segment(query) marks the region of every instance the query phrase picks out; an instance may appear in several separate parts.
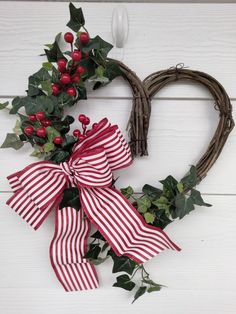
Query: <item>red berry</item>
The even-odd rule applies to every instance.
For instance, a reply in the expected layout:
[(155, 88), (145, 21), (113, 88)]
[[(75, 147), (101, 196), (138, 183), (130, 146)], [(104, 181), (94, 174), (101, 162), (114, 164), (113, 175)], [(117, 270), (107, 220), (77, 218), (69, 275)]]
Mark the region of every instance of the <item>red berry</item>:
[(74, 50), (74, 52), (72, 52), (71, 57), (73, 61), (77, 62), (81, 60), (82, 59), (82, 55), (81, 51), (77, 50)]
[(81, 75), (83, 75), (86, 71), (86, 69), (82, 66), (78, 66), (76, 70), (76, 74), (77, 73)]
[(71, 81), (70, 75), (68, 74), (62, 74), (60, 80), (62, 84), (66, 85), (70, 83)]
[(98, 125), (98, 123), (94, 123), (92, 126), (93, 129), (96, 129)]
[(29, 125), (30, 126), (26, 126), (24, 129), (24, 133), (29, 136), (33, 135), (34, 131), (34, 130), (33, 126)]
[(48, 119), (44, 119), (46, 120), (42, 120), (41, 123), (44, 127), (47, 127), (52, 125), (52, 121)]
[(70, 32), (68, 32), (64, 34), (64, 40), (69, 43), (73, 43), (74, 37), (72, 33)]
[(82, 124), (87, 125), (91, 124), (90, 123), (90, 119), (87, 117), (86, 116), (84, 123)]
[(72, 75), (71, 79), (73, 83), (76, 83), (80, 81), (80, 76), (77, 74), (73, 74), (75, 75)]
[(79, 136), (79, 140), (81, 140), (81, 141), (85, 139), (86, 137), (86, 136), (82, 134)]
[(42, 137), (42, 138), (46, 137), (46, 131), (45, 127), (39, 127), (36, 131), (36, 133), (38, 137)]
[(81, 131), (79, 129), (75, 129), (73, 132), (73, 136), (75, 137), (79, 137), (81, 135)]
[(73, 87), (69, 87), (66, 91), (66, 93), (70, 96), (75, 96), (76, 94), (76, 89)]
[(53, 141), (56, 145), (60, 145), (63, 141), (63, 138), (60, 136), (58, 136), (54, 138)]
[(90, 39), (88, 33), (84, 32), (83, 31), (80, 35), (80, 39), (81, 43), (85, 45), (88, 44), (88, 43)]
[(65, 59), (59, 59), (57, 62), (58, 68), (64, 69), (63, 68), (65, 69), (67, 65), (67, 60)]
[(45, 112), (37, 112), (36, 115), (36, 119), (39, 121), (41, 121), (45, 119), (46, 117)]
[(57, 84), (53, 84), (52, 87), (52, 94), (55, 96), (59, 94), (60, 90), (60, 86)]
[(35, 115), (29, 115), (28, 118), (30, 121), (35, 122), (37, 121), (37, 119)]
[(84, 114), (80, 114), (78, 118), (79, 122), (81, 122), (83, 125), (85, 120), (86, 120), (86, 116)]

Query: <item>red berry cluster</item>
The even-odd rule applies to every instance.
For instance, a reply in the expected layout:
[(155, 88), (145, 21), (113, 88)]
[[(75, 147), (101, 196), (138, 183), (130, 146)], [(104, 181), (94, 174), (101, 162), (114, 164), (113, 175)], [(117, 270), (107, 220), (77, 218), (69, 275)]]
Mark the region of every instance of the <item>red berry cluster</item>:
[[(24, 127), (24, 133), (29, 137), (30, 137), (35, 134), (36, 135), (41, 138), (46, 138), (47, 134), (46, 133), (46, 127), (50, 126), (52, 125), (52, 121), (46, 117), (45, 112), (38, 112), (35, 114), (28, 115), (28, 120), (32, 122), (39, 122), (37, 123), (38, 127), (36, 128), (35, 129), (32, 125), (28, 125)], [(61, 144), (63, 140), (61, 136), (58, 136), (54, 138), (53, 141), (55, 144), (60, 145)]]
[[(72, 97), (75, 97), (77, 92), (76, 90), (76, 86), (80, 81), (82, 76), (86, 71), (86, 69), (78, 63), (82, 60), (82, 53), (79, 49), (73, 50), (74, 35), (70, 31), (64, 34), (64, 39), (66, 42), (71, 44), (71, 55), (72, 63), (68, 63), (68, 60), (65, 58), (58, 60), (57, 64), (59, 72), (61, 73), (59, 82), (52, 83), (52, 93), (55, 97), (62, 91), (66, 91), (67, 94)], [(88, 33), (84, 32), (79, 34), (80, 43), (83, 45), (87, 45), (90, 39)]]
[[(82, 125), (83, 132), (82, 133), (79, 129), (75, 129), (73, 132), (73, 136), (77, 138), (77, 139), (81, 141), (85, 139), (88, 134), (92, 131), (90, 130), (88, 130), (87, 127), (90, 123), (90, 118), (83, 114), (80, 114), (78, 118), (79, 121)], [(97, 123), (95, 123), (92, 125), (92, 129), (95, 129), (97, 127)]]

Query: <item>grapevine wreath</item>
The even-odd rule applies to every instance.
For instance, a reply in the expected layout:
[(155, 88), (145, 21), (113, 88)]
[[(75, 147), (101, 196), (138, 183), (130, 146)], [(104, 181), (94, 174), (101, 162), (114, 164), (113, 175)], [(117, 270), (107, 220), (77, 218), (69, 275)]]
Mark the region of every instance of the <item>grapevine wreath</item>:
[[(69, 50), (61, 48), (61, 34), (57, 35), (53, 44), (46, 45), (44, 52), (47, 58), (40, 70), (29, 77), (27, 96), (14, 98), (9, 110), (9, 102), (0, 104), (0, 109), (8, 109), (10, 114), (15, 114), (19, 117), (13, 133), (8, 133), (1, 148), (11, 147), (17, 150), (29, 142), (33, 148), (32, 156), (42, 159), (7, 177), (14, 192), (7, 204), (35, 229), (41, 225), (52, 209), (56, 211), (55, 233), (50, 246), (50, 260), (57, 277), (66, 291), (82, 290), (98, 287), (98, 280), (95, 266), (111, 258), (113, 262), (112, 273), (118, 273), (114, 287), (119, 287), (130, 291), (135, 288), (134, 301), (146, 292), (159, 291), (163, 286), (152, 280), (143, 263), (167, 248), (179, 250), (178, 246), (172, 242), (163, 229), (177, 218), (181, 219), (197, 206), (211, 206), (204, 202), (199, 191), (194, 188), (204, 178), (219, 156), (230, 132), (234, 126), (231, 103), (227, 93), (219, 82), (206, 73), (186, 69), (181, 65), (151, 74), (143, 82), (126, 66), (120, 62), (106, 57), (113, 46), (98, 36), (91, 38), (85, 27), (85, 22), (82, 10), (70, 3), (70, 20), (67, 25), (73, 32), (64, 33), (64, 43)], [(213, 96), (215, 107), (219, 112), (219, 123), (206, 152), (195, 166), (191, 166), (189, 172), (179, 181), (170, 176), (160, 182), (164, 187), (161, 189), (145, 184), (141, 196), (137, 196), (130, 186), (119, 191), (115, 187), (116, 180), (112, 174), (113, 170), (130, 166), (134, 157), (148, 154), (147, 139), (151, 109), (151, 98), (167, 85), (180, 80), (186, 80), (201, 84), (207, 88)], [(116, 125), (111, 125), (106, 118), (90, 125), (90, 118), (80, 113), (78, 117), (81, 128), (77, 128), (70, 134), (71, 125), (75, 122), (71, 115), (64, 116), (64, 108), (76, 105), (80, 99), (86, 99), (87, 87), (96, 89), (106, 85), (119, 75), (130, 84), (133, 94), (133, 104), (128, 125), (130, 140), (128, 145)], [(91, 222), (98, 230), (91, 235), (87, 244)], [(139, 272), (140, 280), (135, 278)]]

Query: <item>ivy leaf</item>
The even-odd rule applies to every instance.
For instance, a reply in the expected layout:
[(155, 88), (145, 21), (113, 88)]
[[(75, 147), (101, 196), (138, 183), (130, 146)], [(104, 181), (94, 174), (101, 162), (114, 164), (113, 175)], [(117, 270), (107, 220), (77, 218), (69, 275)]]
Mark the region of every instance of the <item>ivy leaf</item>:
[(181, 219), (187, 214), (194, 209), (194, 205), (193, 201), (191, 197), (187, 198), (182, 194), (178, 194), (175, 198), (175, 202), (176, 210), (173, 216), (175, 216), (172, 218), (177, 218), (178, 216), (180, 220)]
[(82, 47), (81, 49), (83, 53), (85, 53), (89, 52), (94, 49), (98, 49), (99, 47), (99, 43), (96, 38), (91, 38), (88, 44), (87, 45)]
[(56, 164), (60, 164), (60, 163), (65, 161), (69, 158), (70, 154), (69, 152), (61, 149), (57, 149), (48, 156), (47, 155), (47, 160), (49, 160)]
[(122, 76), (123, 73), (122, 72), (119, 66), (116, 62), (108, 62), (106, 65), (103, 75), (104, 76), (108, 78), (109, 80), (110, 81), (111, 81), (117, 77)]
[(189, 173), (183, 178), (182, 177), (181, 181), (184, 185), (186, 187), (191, 188), (197, 185), (198, 181), (197, 173), (196, 168), (195, 166), (191, 166)]
[(107, 56), (109, 52), (113, 47), (114, 46), (104, 40), (99, 36), (97, 36), (93, 39), (95, 40), (93, 41), (98, 43), (98, 48), (95, 53), (97, 58), (102, 58), (103, 60), (106, 59)]
[(30, 97), (38, 95), (40, 92), (40, 90), (38, 86), (39, 86), (40, 82), (41, 81), (33, 76), (30, 76), (28, 82), (28, 89), (27, 93)]
[(145, 196), (137, 200), (138, 210), (141, 213), (145, 213), (148, 209), (149, 208), (151, 207), (151, 201)]
[(15, 133), (7, 133), (7, 135), (2, 145), (1, 144), (1, 148), (12, 148), (16, 150), (19, 150), (24, 144)]
[(149, 224), (149, 223), (152, 224), (153, 223), (155, 219), (155, 215), (151, 213), (147, 212), (144, 214), (145, 221)]
[(110, 255), (112, 258), (114, 263), (112, 271), (113, 273), (122, 272), (122, 271), (127, 273), (131, 275), (136, 267), (137, 265), (134, 261), (125, 256), (118, 256), (111, 250), (109, 250), (108, 255)]
[(90, 259), (90, 258), (94, 260), (97, 260), (99, 255), (101, 251), (101, 247), (100, 247), (99, 243), (95, 244), (91, 244), (89, 245), (89, 249), (87, 253), (86, 252), (85, 257)]
[(190, 196), (193, 201), (193, 203), (200, 206), (204, 206), (209, 207), (213, 205), (206, 203), (205, 203), (201, 196), (200, 192), (194, 189), (192, 189), (191, 192)]
[(26, 97), (24, 102), (25, 110), (27, 115), (32, 114), (34, 114), (39, 111), (44, 111), (48, 113), (49, 114), (53, 113), (54, 110), (57, 104), (56, 99), (57, 98), (53, 96), (39, 95), (41, 96), (31, 97)]
[(53, 151), (55, 149), (55, 145), (51, 142), (47, 142), (49, 143), (44, 144), (43, 149), (45, 153), (47, 153)]
[(132, 187), (130, 186), (129, 186), (125, 188), (121, 188), (120, 190), (123, 195), (128, 199), (134, 194), (134, 191)]
[(147, 290), (148, 294), (149, 293), (157, 291), (160, 291), (162, 287), (161, 285), (157, 286), (150, 286)]
[(26, 97), (21, 98), (17, 96), (18, 97), (15, 97), (12, 101), (12, 107), (9, 113), (12, 114), (16, 114), (20, 108), (24, 106), (24, 99), (28, 98)]
[(130, 291), (135, 287), (135, 283), (132, 281), (131, 281), (129, 276), (125, 274), (123, 275), (121, 275), (116, 278), (116, 283), (113, 284), (113, 287), (119, 287), (124, 289)]
[(21, 121), (20, 120), (16, 120), (16, 123), (14, 128), (13, 129), (14, 133), (19, 136), (20, 135), (22, 134), (21, 123)]
[(65, 207), (71, 207), (77, 210), (80, 210), (81, 207), (80, 198), (79, 192), (77, 188), (75, 187), (71, 187), (69, 188), (64, 190), (63, 193), (63, 197), (61, 202), (59, 206), (59, 209), (61, 209)]
[(105, 239), (99, 231), (97, 230), (95, 233), (90, 236), (91, 238), (98, 239), (103, 241), (107, 241)]
[(171, 197), (174, 197), (177, 191), (177, 186), (178, 182), (173, 176), (169, 175), (166, 179), (160, 181), (160, 182), (163, 186), (164, 188), (164, 192), (166, 192), (167, 191)]
[(43, 64), (42, 62), (42, 66), (45, 70), (49, 71), (52, 71), (53, 67), (52, 63), (48, 62), (44, 62)]
[(60, 49), (58, 42), (60, 35), (61, 34), (58, 34), (55, 39), (54, 43), (47, 49), (44, 50), (46, 54), (47, 58), (49, 62), (57, 62), (59, 59), (63, 59), (65, 57)]
[(40, 83), (43, 91), (44, 91), (49, 95), (53, 94), (52, 93), (52, 84), (50, 80), (45, 80), (47, 81), (41, 81)]
[(131, 302), (133, 303), (146, 292), (147, 288), (146, 286), (143, 286), (139, 287), (139, 288), (136, 292), (134, 296), (134, 300)]
[(67, 107), (65, 106), (70, 106), (74, 105), (75, 101), (72, 97), (68, 95), (64, 92), (62, 92), (57, 98), (58, 104), (60, 108)]
[(156, 199), (160, 197), (162, 195), (163, 191), (157, 188), (147, 184), (145, 184), (142, 189), (142, 191), (151, 201)]
[(168, 224), (172, 222), (172, 220), (170, 220), (168, 215), (167, 215), (165, 210), (160, 210), (160, 209), (156, 211), (155, 212), (156, 218), (153, 223), (153, 225), (162, 229), (164, 229)]
[(179, 193), (182, 193), (184, 190), (184, 186), (182, 182), (178, 182), (177, 187)]
[(85, 21), (82, 10), (81, 8), (76, 8), (71, 2), (69, 6), (70, 12), (70, 20), (67, 24), (67, 26), (73, 30), (73, 31), (78, 32), (83, 25), (84, 27)]
[(6, 103), (0, 103), (0, 110), (5, 109), (9, 104), (9, 102), (4, 102)]
[(44, 81), (52, 79), (51, 78), (51, 77), (47, 70), (46, 69), (42, 67), (41, 69), (32, 75), (32, 76), (40, 81)]

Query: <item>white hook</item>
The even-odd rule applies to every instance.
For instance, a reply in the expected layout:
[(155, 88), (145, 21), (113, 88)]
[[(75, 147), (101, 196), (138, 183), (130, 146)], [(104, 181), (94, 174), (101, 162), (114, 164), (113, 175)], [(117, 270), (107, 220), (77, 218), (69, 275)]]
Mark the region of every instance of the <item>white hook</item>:
[(122, 5), (118, 5), (120, 6), (115, 7), (113, 11), (112, 20), (112, 34), (115, 45), (118, 48), (123, 48), (128, 36), (129, 27), (128, 14), (126, 7)]

